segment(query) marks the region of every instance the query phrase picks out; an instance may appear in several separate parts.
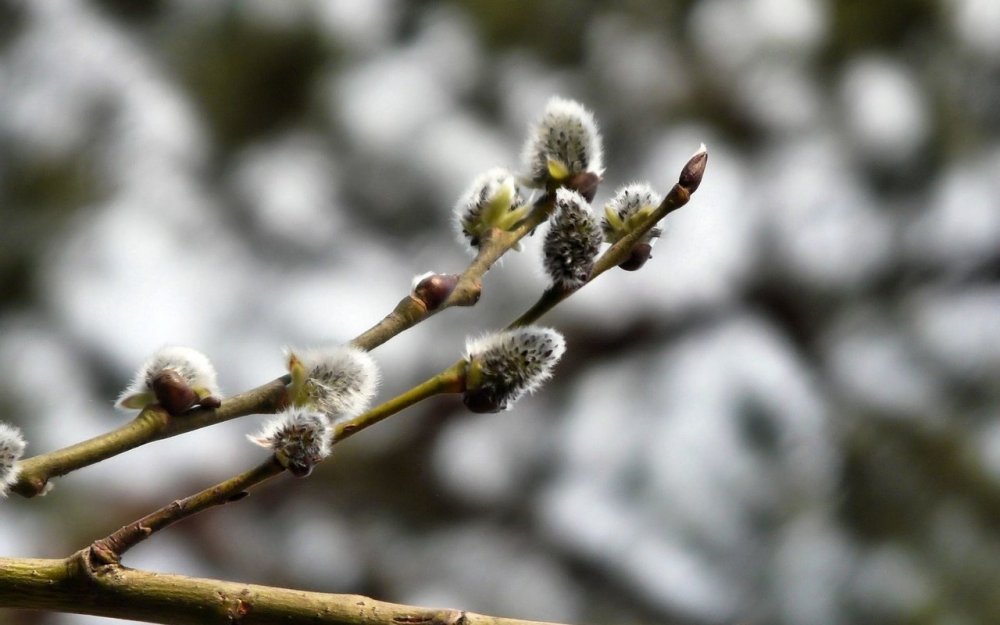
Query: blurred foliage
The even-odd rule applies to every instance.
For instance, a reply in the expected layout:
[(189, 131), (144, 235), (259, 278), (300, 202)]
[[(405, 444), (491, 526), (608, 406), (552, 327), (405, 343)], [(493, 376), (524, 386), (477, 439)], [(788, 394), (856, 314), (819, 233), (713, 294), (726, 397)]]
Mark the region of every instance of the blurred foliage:
[(231, 151), (251, 141), (304, 121), (309, 115), (318, 70), (328, 61), (323, 41), (319, 33), (307, 23), (291, 29), (269, 26), (245, 18), (235, 8), (217, 22), (195, 25), (194, 30), (175, 33), (177, 38), (168, 44), (170, 65), (179, 69), (182, 78), (201, 109), (215, 137), (214, 145), (221, 151)]
[(829, 42), (830, 55), (835, 62), (842, 62), (856, 55), (877, 50), (894, 52), (902, 48), (918, 54), (929, 52), (941, 35), (944, 22), (941, 3), (937, 0), (913, 0), (903, 3), (880, 1), (874, 2), (863, 0), (839, 0), (830, 4), (833, 28)]
[(5, 48), (11, 40), (15, 38), (17, 34), (23, 26), (23, 22), (25, 18), (24, 11), (16, 4), (12, 2), (4, 1), (0, 3), (0, 54), (2, 54)]
[(151, 0), (143, 2), (133, 2), (129, 0), (95, 0), (96, 5), (109, 14), (123, 20), (125, 26), (133, 26), (151, 23), (162, 16), (168, 4), (167, 0)]
[(558, 65), (576, 64), (583, 53), (582, 42), (578, 35), (589, 22), (600, 3), (590, 2), (575, 2), (571, 0), (557, 0), (545, 2), (489, 0), (484, 2), (455, 2), (472, 16), (484, 43), (491, 48), (530, 48), (532, 52), (549, 62)]
[(5, 225), (0, 231), (0, 284), (0, 299), (8, 305), (25, 305), (36, 299), (34, 280), (38, 277), (37, 264), (44, 255), (50, 242), (61, 234), (80, 208), (100, 196), (102, 191), (85, 154), (45, 157), (30, 155), (20, 156), (8, 151), (9, 160), (0, 165), (0, 202), (5, 208), (3, 212)]

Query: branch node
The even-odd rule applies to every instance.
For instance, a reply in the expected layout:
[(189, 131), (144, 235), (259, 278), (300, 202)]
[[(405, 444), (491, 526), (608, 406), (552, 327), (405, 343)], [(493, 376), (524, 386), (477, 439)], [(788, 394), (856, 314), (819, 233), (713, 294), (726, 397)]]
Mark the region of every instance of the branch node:
[(468, 618), (466, 611), (452, 610), (439, 610), (416, 614), (403, 614), (392, 617), (392, 622), (401, 625), (466, 625)]
[(228, 604), (226, 610), (227, 617), (230, 623), (234, 624), (238, 623), (252, 611), (253, 605), (249, 599), (251, 594), (249, 589), (243, 589), (238, 597), (231, 599), (223, 593), (219, 595), (224, 604)]
[(472, 278), (459, 286), (456, 290), (458, 296), (454, 302), (456, 305), (465, 307), (474, 306), (480, 300), (482, 289), (482, 284), (480, 279), (476, 278)]
[(85, 550), (86, 556), (81, 558), (88, 576), (92, 577), (96, 575), (97, 569), (109, 566), (114, 566), (120, 564), (120, 555), (107, 539), (101, 539), (93, 543), (90, 547)]

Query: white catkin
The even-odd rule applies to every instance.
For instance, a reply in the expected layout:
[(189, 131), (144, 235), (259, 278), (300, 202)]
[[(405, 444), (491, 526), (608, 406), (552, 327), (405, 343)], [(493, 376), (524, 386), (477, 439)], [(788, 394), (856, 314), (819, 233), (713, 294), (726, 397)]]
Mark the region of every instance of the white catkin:
[(498, 409), (507, 409), (521, 397), (538, 389), (552, 374), (552, 369), (565, 351), (565, 340), (560, 333), (550, 328), (535, 326), (526, 326), (480, 337), (467, 341), (465, 359), (478, 367), (482, 379), (474, 391), (486, 398)]
[(266, 423), (258, 433), (246, 437), (253, 443), (272, 450), (282, 464), (296, 475), (307, 475), (314, 466), (330, 455), (333, 431), (329, 421), (323, 413), (301, 408), (294, 407), (285, 410)]
[(603, 172), (603, 148), (602, 139), (593, 113), (576, 101), (553, 96), (548, 102), (541, 120), (533, 129), (525, 145), (523, 159), (532, 181), (536, 184), (544, 184), (549, 176), (548, 164), (550, 160), (558, 161), (567, 169), (569, 176), (585, 172), (593, 172), (599, 175)]
[(556, 194), (556, 205), (549, 229), (543, 242), (544, 266), (553, 283), (568, 288), (577, 288), (587, 281), (603, 240), (602, 232), (589, 204), (579, 193), (561, 187)]
[(366, 351), (347, 345), (333, 347), (289, 350), (302, 364), (307, 371), (306, 390), (310, 405), (334, 421), (355, 416), (365, 410), (376, 393), (380, 377), (376, 363)]
[(216, 396), (220, 395), (215, 368), (204, 354), (192, 348), (180, 346), (166, 346), (157, 351), (139, 368), (128, 387), (122, 392), (116, 402), (118, 408), (126, 409), (133, 406), (126, 406), (130, 399), (147, 394), (151, 395), (153, 381), (157, 375), (166, 370), (170, 370), (176, 373), (193, 389), (203, 389), (206, 395)]

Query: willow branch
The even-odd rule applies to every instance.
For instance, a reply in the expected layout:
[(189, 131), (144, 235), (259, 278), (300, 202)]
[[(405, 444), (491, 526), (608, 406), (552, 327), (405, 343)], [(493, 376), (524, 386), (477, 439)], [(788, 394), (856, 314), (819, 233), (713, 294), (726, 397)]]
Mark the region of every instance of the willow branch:
[[(289, 377), (284, 376), (262, 386), (227, 399), (216, 409), (199, 409), (174, 418), (156, 405), (146, 408), (132, 421), (112, 431), (62, 449), (35, 456), (22, 462), (19, 480), (11, 490), (27, 498), (43, 493), (49, 480), (120, 454), (145, 444), (247, 415), (273, 413), (280, 409), (287, 400), (285, 388)], [(389, 315), (351, 341), (354, 346), (369, 351), (441, 310), (454, 306), (471, 306), (478, 300), (481, 290), (481, 279), (501, 257), (548, 217), (552, 207), (551, 194), (545, 194), (538, 200), (529, 216), (512, 231), (493, 230), (484, 237), (476, 256), (459, 278), (453, 291), (440, 305), (432, 309), (411, 294), (403, 298)]]
[[(252, 488), (283, 472), (284, 468), (273, 455), (264, 463), (241, 474), (180, 500), (175, 501), (121, 528), (107, 537), (95, 541), (91, 546), (92, 556), (106, 564), (118, 563), (125, 552), (158, 531), (186, 518), (214, 507), (242, 498)], [(464, 361), (460, 361), (422, 383), (354, 418), (336, 425), (332, 443), (336, 444), (355, 433), (373, 425), (429, 397), (444, 393), (458, 393), (464, 389)]]
[(199, 409), (174, 417), (157, 405), (146, 407), (135, 419), (112, 431), (62, 449), (35, 456), (21, 461), (19, 479), (11, 490), (28, 498), (43, 493), (49, 480), (125, 452), (148, 443), (251, 414), (277, 412), (287, 400), (286, 387), (288, 376), (283, 376), (256, 388), (225, 400), (216, 409)]
[[(249, 488), (281, 472), (280, 464), (272, 461), (183, 500), (176, 502), (122, 528), (110, 536), (95, 542), (92, 549), (108, 562), (117, 562), (124, 552), (153, 533), (189, 516), (229, 501)], [(462, 392), (464, 385), (466, 361), (461, 360), (426, 381), (358, 416), (336, 426), (332, 443), (337, 443), (424, 399), (438, 394)], [(699, 152), (685, 165), (678, 182), (646, 220), (611, 247), (596, 261), (587, 284), (608, 269), (622, 263), (643, 235), (664, 217), (685, 204), (700, 182), (705, 163), (705, 153)], [(493, 253), (479, 255), (459, 281), (478, 281), (477, 271), (485, 272), (502, 253), (501, 249), (509, 249), (523, 235), (545, 218), (546, 203), (540, 203), (529, 219), (513, 231), (505, 233), (495, 231), (491, 233), (499, 243), (485, 243), (482, 249), (493, 249)], [(521, 326), (532, 322), (577, 290), (554, 286), (545, 291), (539, 300), (509, 327)], [(401, 327), (387, 324), (377, 333), (368, 335), (374, 337)], [(691, 169), (698, 174), (692, 177)]]
[(30, 559), (0, 558), (0, 607), (54, 611), (176, 625), (267, 625), (275, 623), (307, 623), (319, 625), (555, 625), (522, 620), (487, 616), (456, 610), (434, 609), (383, 602), (358, 595), (320, 593), (151, 572), (93, 562), (87, 549), (66, 559)]

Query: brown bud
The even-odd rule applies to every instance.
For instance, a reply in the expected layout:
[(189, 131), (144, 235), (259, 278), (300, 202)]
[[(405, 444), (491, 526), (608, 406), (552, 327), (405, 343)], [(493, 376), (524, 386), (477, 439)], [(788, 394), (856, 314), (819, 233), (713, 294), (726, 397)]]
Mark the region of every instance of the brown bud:
[(480, 389), (468, 390), (463, 393), (463, 402), (470, 411), (476, 413), (495, 413), (500, 411), (504, 407), (498, 403), (495, 393), (487, 392), (481, 388)]
[(312, 473), (314, 466), (313, 464), (302, 464), (290, 461), (285, 465), (287, 470), (294, 476), (302, 478), (307, 477)]
[(221, 406), (221, 399), (217, 397), (211, 395), (200, 399), (199, 404), (202, 408), (211, 409), (215, 409)]
[(652, 247), (650, 243), (638, 242), (632, 249), (627, 259), (618, 265), (622, 269), (628, 271), (635, 271), (641, 268), (651, 257)]
[(707, 163), (708, 154), (706, 148), (703, 143), (700, 148), (689, 160), (684, 167), (679, 177), (679, 184), (691, 193), (697, 190), (702, 180)]
[(571, 189), (575, 190), (589, 202), (593, 202), (595, 196), (600, 183), (602, 180), (601, 176), (593, 172), (583, 172), (574, 176), (567, 182), (566, 186)]
[(151, 387), (158, 402), (169, 414), (175, 416), (180, 415), (198, 403), (199, 399), (196, 393), (178, 373), (170, 369), (164, 369), (153, 378)]
[(419, 281), (413, 288), (413, 296), (420, 300), (426, 306), (427, 310), (435, 310), (449, 297), (457, 285), (459, 278), (459, 274), (431, 274)]

